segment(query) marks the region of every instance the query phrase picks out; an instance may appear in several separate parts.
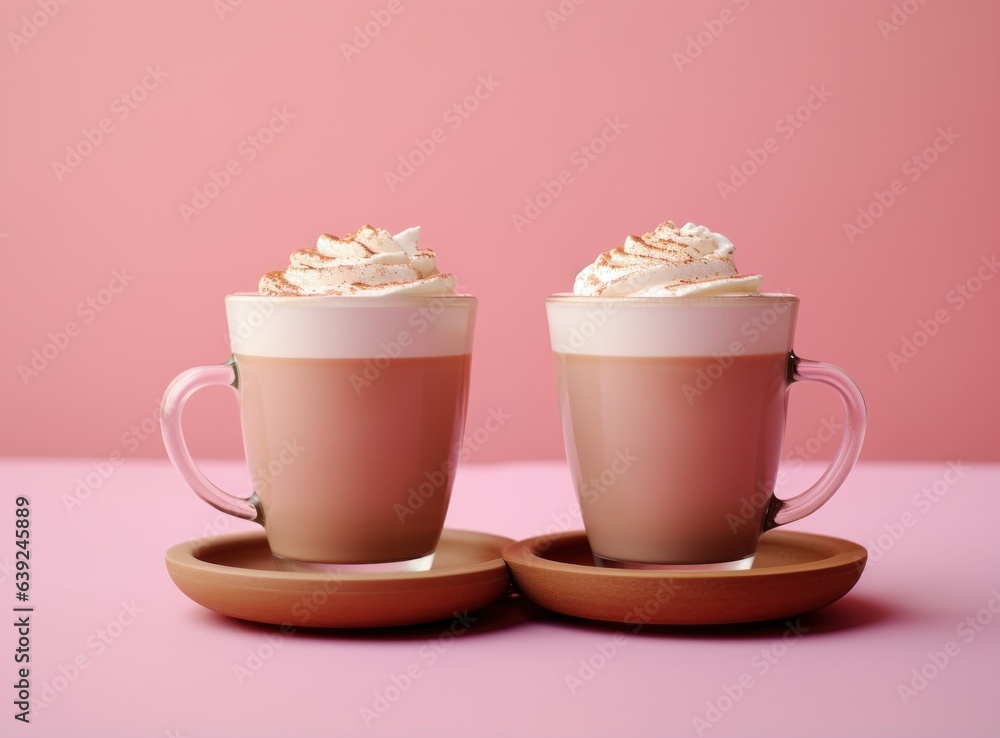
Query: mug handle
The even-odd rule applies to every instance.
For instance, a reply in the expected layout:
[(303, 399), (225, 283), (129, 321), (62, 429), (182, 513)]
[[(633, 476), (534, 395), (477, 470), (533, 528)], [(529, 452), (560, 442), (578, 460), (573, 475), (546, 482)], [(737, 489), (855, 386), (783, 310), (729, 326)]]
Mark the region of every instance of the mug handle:
[(248, 498), (241, 498), (224, 491), (212, 483), (196, 465), (187, 446), (183, 433), (181, 419), (184, 404), (195, 391), (211, 385), (224, 385), (237, 389), (237, 375), (234, 358), (230, 357), (226, 364), (191, 368), (177, 376), (166, 390), (161, 403), (160, 414), (161, 432), (168, 457), (185, 481), (201, 498), (220, 511), (246, 520), (262, 522), (262, 510), (259, 499), (255, 493)]
[(828, 500), (843, 483), (859, 458), (867, 424), (867, 413), (864, 399), (856, 383), (840, 368), (830, 364), (802, 359), (790, 352), (788, 370), (789, 387), (797, 381), (815, 381), (831, 386), (841, 396), (846, 412), (846, 419), (844, 433), (841, 443), (831, 463), (817, 482), (804, 492), (783, 501), (772, 494), (763, 524), (764, 531), (798, 520), (814, 512)]

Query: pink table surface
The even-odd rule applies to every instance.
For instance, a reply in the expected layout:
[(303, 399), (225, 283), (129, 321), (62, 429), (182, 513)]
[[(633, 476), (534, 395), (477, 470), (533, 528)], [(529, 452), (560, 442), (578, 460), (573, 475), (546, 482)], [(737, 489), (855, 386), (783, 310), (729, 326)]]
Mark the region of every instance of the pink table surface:
[[(3, 692), (0, 734), (43, 736), (339, 736), (344, 735), (767, 736), (994, 736), (1000, 734), (1000, 536), (1000, 465), (935, 462), (916, 464), (863, 463), (830, 504), (793, 528), (845, 537), (870, 548), (868, 569), (849, 596), (822, 611), (795, 619), (795, 634), (783, 623), (721, 628), (646, 628), (641, 631), (550, 615), (512, 597), (480, 612), (467, 632), (451, 639), (447, 623), (374, 632), (290, 632), (221, 617), (191, 602), (175, 588), (164, 569), (163, 552), (178, 541), (255, 527), (217, 513), (188, 492), (166, 462), (127, 460), (91, 490), (83, 503), (67, 511), (65, 501), (100, 460), (1, 460), (0, 545), (0, 605), (13, 617), (14, 499), (26, 494), (31, 500), (30, 680), (33, 704), (30, 726), (14, 721), (17, 630), (8, 626), (0, 642), (0, 682)], [(554, 462), (467, 466), (459, 472), (448, 527), (482, 530), (520, 538), (558, 528), (580, 528), (579, 519), (567, 517), (573, 498), (565, 465)], [(208, 475), (235, 490), (246, 484), (246, 473), (238, 462), (206, 463)], [(800, 487), (819, 473), (817, 466), (793, 472), (790, 487)]]

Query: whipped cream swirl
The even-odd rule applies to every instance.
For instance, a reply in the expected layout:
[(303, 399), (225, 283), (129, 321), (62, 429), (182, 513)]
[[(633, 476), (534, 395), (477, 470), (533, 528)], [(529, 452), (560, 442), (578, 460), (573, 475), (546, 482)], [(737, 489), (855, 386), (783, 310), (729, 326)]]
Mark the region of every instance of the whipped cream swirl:
[(320, 235), (315, 249), (295, 250), (290, 257), (290, 264), (285, 270), (266, 273), (260, 280), (259, 293), (263, 295), (424, 295), (437, 296), (454, 294), (457, 278), (452, 274), (440, 274), (437, 269), (435, 252), (418, 248), (420, 227), (410, 228), (394, 236), (380, 228), (364, 225), (355, 233), (341, 238), (327, 234)]
[(642, 236), (628, 235), (623, 246), (601, 254), (594, 263), (584, 268), (576, 277), (573, 294), (587, 296), (667, 296), (749, 294), (757, 292), (762, 280), (761, 275), (739, 275), (732, 258), (734, 245), (723, 235), (709, 231), (706, 227), (688, 223), (678, 229), (672, 221), (666, 221)]

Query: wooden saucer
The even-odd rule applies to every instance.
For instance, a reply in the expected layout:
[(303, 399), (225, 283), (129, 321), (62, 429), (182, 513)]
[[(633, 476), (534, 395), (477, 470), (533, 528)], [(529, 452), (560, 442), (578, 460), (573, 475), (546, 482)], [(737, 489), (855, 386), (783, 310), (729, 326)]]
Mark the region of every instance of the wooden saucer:
[(418, 624), (453, 618), (455, 613), (480, 609), (511, 590), (509, 571), (500, 554), (511, 539), (477, 532), (444, 530), (431, 570), (420, 572), (361, 574), (298, 573), (277, 571), (263, 531), (228, 535), (180, 543), (166, 552), (166, 568), (178, 588), (192, 600), (216, 612), (235, 618), (293, 628), (362, 628)]
[(502, 553), (520, 590), (536, 604), (556, 612), (581, 618), (641, 625), (705, 625), (743, 623), (786, 618), (822, 608), (847, 594), (860, 578), (867, 559), (866, 548), (846, 540), (800, 532), (777, 530), (763, 534), (753, 568), (742, 571), (678, 571), (596, 568), (584, 531), (576, 531), (550, 536), (541, 536), (509, 545)]

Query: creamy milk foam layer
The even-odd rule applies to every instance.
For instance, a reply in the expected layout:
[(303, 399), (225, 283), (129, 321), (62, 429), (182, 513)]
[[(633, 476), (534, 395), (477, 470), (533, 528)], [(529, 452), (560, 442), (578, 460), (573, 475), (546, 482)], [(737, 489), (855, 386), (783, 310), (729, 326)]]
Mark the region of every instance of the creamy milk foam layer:
[(365, 358), (388, 360), (405, 357), (451, 356), (471, 353), (477, 299), (471, 296), (409, 297), (386, 295), (367, 297), (322, 296), (302, 297), (268, 296), (244, 293), (227, 296), (225, 302), (232, 350), (233, 354), (290, 358), (352, 359)]
[(739, 275), (732, 258), (734, 246), (724, 235), (711, 232), (708, 228), (690, 223), (678, 228), (668, 219), (650, 233), (641, 236), (629, 235), (623, 246), (601, 254), (594, 263), (583, 269), (575, 279), (574, 294), (584, 296), (620, 297), (743, 294), (756, 293), (762, 281), (760, 275)]
[(365, 224), (356, 233), (341, 237), (324, 234), (319, 237), (316, 248), (297, 250), (290, 255), (290, 264), (286, 269), (265, 274), (260, 280), (259, 291), (262, 295), (306, 296), (313, 295), (453, 295), (457, 280), (453, 274), (439, 274), (434, 251), (418, 248), (420, 227), (410, 228), (394, 236), (382, 229)]
[(557, 295), (550, 297), (546, 304), (552, 349), (555, 353), (629, 357), (710, 357), (722, 354), (734, 356), (785, 353), (791, 349), (799, 298), (791, 295), (759, 294), (746, 296), (635, 298), (603, 298)]

